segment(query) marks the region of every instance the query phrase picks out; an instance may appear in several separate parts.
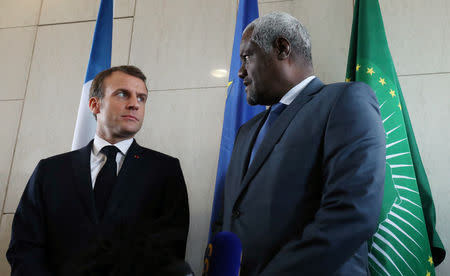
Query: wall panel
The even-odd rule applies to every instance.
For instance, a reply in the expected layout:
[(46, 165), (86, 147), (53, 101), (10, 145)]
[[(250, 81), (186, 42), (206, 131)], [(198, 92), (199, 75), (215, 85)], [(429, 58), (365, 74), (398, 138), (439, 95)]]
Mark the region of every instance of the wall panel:
[(0, 67), (0, 81), (2, 85), (0, 89), (0, 100), (23, 99), (25, 92), (31, 60), (33, 47), (36, 31), (36, 27), (23, 27), (19, 28), (0, 29), (0, 59), (3, 66)]
[(26, 26), (36, 25), (38, 22), (39, 14), (41, 6), (41, 0), (0, 0), (0, 28), (4, 28)]
[(393, 1), (379, 0), (383, 17), (388, 41), (398, 75), (430, 73), (450, 72), (450, 56), (448, 48), (450, 41), (450, 32), (448, 31), (450, 27), (450, 3), (446, 0), (418, 1), (420, 0), (401, 0)]
[(20, 117), (22, 109), (22, 105), (23, 101), (0, 101), (0, 125), (2, 129), (0, 133), (0, 205), (2, 209), (3, 206), (9, 173), (10, 173), (11, 163), (13, 158), (13, 154), (15, 146)]
[(138, 1), (136, 12), (130, 62), (137, 65), (149, 74), (149, 81), (153, 89), (158, 90), (211, 87), (224, 86), (227, 82), (227, 78), (216, 78), (211, 75), (211, 70), (222, 69), (229, 70), (230, 54), (233, 41), (234, 20), (235, 12), (231, 10), (232, 2), (220, 0), (193, 0), (189, 1), (179, 0), (168, 1), (164, 0), (156, 0), (152, 1)]
[(11, 228), (13, 217), (14, 216), (10, 214), (6, 214), (1, 216), (0, 232), (0, 253), (2, 257), (1, 259), (0, 257), (0, 275), (10, 275), (11, 270), (8, 262), (5, 256), (9, 245), (10, 238), (11, 232)]
[[(74, 22), (92, 20), (96, 20), (99, 6), (101, 0), (75, 0), (77, 1), (69, 0), (42, 0), (43, 2), (41, 15), (39, 24), (51, 24), (69, 22)], [(135, 0), (114, 0), (114, 17), (125, 17), (134, 15), (134, 10)]]

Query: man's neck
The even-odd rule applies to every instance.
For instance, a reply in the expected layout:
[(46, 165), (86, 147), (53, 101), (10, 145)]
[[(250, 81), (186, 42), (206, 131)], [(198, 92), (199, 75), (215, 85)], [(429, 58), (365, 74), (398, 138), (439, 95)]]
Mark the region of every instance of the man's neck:
[(96, 135), (100, 138), (106, 141), (111, 144), (116, 144), (122, 141), (134, 138), (134, 136), (126, 137), (116, 137), (108, 135), (104, 135), (98, 132), (96, 132)]

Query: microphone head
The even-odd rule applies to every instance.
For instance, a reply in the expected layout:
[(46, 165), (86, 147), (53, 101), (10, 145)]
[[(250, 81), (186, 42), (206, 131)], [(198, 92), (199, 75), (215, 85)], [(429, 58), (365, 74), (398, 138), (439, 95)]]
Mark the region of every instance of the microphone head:
[(206, 254), (205, 263), (205, 270), (203, 275), (212, 276), (238, 276), (239, 274), (242, 254), (242, 245), (237, 235), (231, 232), (218, 232), (213, 238), (208, 246)]

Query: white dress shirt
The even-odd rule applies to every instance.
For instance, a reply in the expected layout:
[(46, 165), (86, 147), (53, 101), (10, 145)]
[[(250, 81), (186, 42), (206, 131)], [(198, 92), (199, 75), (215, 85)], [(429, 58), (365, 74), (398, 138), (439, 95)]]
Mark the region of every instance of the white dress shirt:
[(103, 139), (95, 135), (90, 157), (91, 178), (92, 182), (92, 188), (94, 188), (96, 179), (98, 174), (103, 166), (106, 162), (106, 155), (100, 151), (103, 147), (111, 145), (115, 146), (120, 150), (116, 156), (117, 170), (117, 174), (118, 174), (123, 163), (127, 152), (133, 141), (133, 138), (128, 139), (122, 141), (115, 144), (111, 144)]
[(280, 102), (286, 105), (288, 105), (292, 103), (292, 102), (308, 84), (315, 78), (317, 77), (313, 76), (310, 76), (292, 88), (281, 98)]

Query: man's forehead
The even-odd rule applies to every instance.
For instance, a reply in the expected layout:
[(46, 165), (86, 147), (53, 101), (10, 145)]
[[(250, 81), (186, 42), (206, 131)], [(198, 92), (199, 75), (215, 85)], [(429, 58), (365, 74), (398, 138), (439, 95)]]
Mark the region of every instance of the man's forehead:
[(127, 72), (118, 71), (114, 71), (106, 78), (104, 79), (116, 80), (133, 79), (138, 79), (143, 82), (142, 80), (137, 77), (134, 76), (126, 73)]
[(104, 82), (106, 85), (104, 86), (111, 85), (115, 85), (122, 84), (126, 83), (132, 85), (136, 85), (145, 87), (147, 91), (145, 82), (141, 79), (135, 76), (127, 74), (127, 73), (119, 71), (114, 71), (116, 72), (110, 73), (112, 74), (105, 78)]
[(134, 91), (139, 94), (148, 94), (148, 90), (147, 85), (144, 81), (139, 78), (120, 71), (116, 71), (104, 79), (103, 83), (104, 89), (104, 93), (111, 93), (118, 90)]
[(249, 29), (245, 29), (242, 35), (242, 40), (245, 39), (249, 39), (251, 36), (253, 32), (253, 28), (247, 28)]
[(252, 30), (244, 32), (244, 33), (241, 39), (240, 45), (240, 49), (241, 51), (249, 47), (252, 41), (251, 40), (251, 36)]
[(258, 51), (260, 48), (258, 44), (254, 42), (251, 38), (242, 38), (240, 46), (240, 55), (242, 55), (251, 52)]

